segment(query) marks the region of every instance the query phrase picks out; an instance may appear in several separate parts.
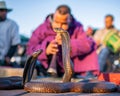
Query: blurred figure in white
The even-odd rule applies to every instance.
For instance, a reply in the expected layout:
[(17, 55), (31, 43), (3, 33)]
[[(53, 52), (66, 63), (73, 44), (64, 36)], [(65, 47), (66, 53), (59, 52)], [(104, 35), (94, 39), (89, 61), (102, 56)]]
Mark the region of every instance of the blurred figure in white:
[(17, 47), (20, 43), (20, 39), (19, 30), (18, 26), (15, 21), (12, 20), (7, 18), (7, 13), (11, 12), (13, 10), (8, 8), (7, 7), (5, 1), (0, 1), (0, 65), (3, 66), (10, 66), (14, 67), (15, 66), (11, 65), (10, 60), (12, 56), (13, 56), (16, 51)]

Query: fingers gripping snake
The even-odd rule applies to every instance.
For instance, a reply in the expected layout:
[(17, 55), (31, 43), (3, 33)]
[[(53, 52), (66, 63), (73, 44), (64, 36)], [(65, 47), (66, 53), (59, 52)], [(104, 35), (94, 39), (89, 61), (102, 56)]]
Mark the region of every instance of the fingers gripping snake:
[(32, 73), (33, 75), (33, 70), (35, 66), (35, 63), (37, 58), (42, 52), (42, 50), (39, 50), (34, 53), (30, 56), (26, 62), (24, 69), (23, 76), (23, 80), (24, 90), (25, 90), (29, 92), (33, 92), (50, 93), (54, 93), (71, 92), (94, 92), (98, 93), (98, 92), (102, 93), (107, 92), (111, 92), (116, 90), (116, 85), (112, 84), (114, 83), (106, 82), (97, 82), (99, 81), (95, 82), (71, 82), (71, 80), (73, 73), (73, 68), (72, 61), (70, 59), (70, 40), (69, 33), (66, 31), (62, 29), (57, 28), (55, 29), (54, 30), (54, 31), (61, 35), (62, 39), (62, 54), (64, 70), (65, 71), (64, 74), (63, 79), (62, 81), (64, 82), (48, 82), (40, 81), (42, 82), (38, 81), (40, 82), (31, 81)]

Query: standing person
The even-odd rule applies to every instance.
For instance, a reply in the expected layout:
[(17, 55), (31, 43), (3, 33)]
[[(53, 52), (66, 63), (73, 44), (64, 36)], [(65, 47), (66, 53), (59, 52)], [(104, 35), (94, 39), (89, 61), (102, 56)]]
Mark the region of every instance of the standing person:
[(20, 42), (20, 40), (18, 26), (13, 20), (7, 18), (7, 12), (8, 14), (11, 10), (12, 12), (12, 9), (8, 9), (6, 6), (6, 3), (4, 1), (0, 1), (0, 65), (5, 66), (12, 66), (10, 62), (11, 57), (13, 56), (16, 50), (17, 46)]
[(114, 17), (112, 15), (108, 14), (109, 15), (106, 15), (104, 20), (105, 24), (105, 28), (97, 30), (94, 35), (94, 39), (97, 44), (98, 47), (97, 52), (99, 55), (99, 57), (100, 71), (102, 71), (103, 73), (104, 69), (106, 63), (106, 60), (110, 54), (110, 50), (108, 48), (104, 43), (104, 40), (108, 33), (112, 31), (112, 32), (116, 32), (119, 31), (115, 28), (114, 23)]
[(28, 55), (32, 54), (35, 51), (39, 49), (43, 49), (43, 53), (38, 57), (38, 59), (42, 64), (46, 70), (49, 69), (51, 60), (53, 60), (50, 58), (54, 57), (54, 54), (58, 55), (55, 57), (57, 60), (57, 71), (59, 76), (64, 73), (62, 61), (61, 55), (62, 57), (61, 48), (61, 44), (62, 44), (61, 40), (61, 36), (57, 35), (56, 36), (56, 32), (54, 32), (54, 28), (61, 28), (68, 31), (70, 36), (71, 58), (74, 64), (74, 70), (75, 74), (84, 75), (85, 75), (87, 71), (92, 71), (96, 76), (99, 72), (99, 69), (97, 59), (97, 55), (95, 49), (95, 44), (92, 39), (88, 38), (84, 32), (82, 24), (75, 20), (75, 19), (71, 13), (71, 9), (66, 5), (59, 5), (54, 14), (49, 14), (44, 22), (44, 23), (39, 26), (38, 27), (33, 33), (28, 43), (27, 48), (27, 53)]

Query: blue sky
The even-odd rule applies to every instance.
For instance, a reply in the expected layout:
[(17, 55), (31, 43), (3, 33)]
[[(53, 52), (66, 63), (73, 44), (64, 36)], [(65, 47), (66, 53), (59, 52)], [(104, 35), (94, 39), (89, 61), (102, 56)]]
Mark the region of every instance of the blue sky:
[(76, 19), (82, 23), (85, 30), (88, 26), (92, 26), (94, 28), (100, 28), (104, 27), (104, 17), (106, 14), (110, 14), (114, 15), (115, 19), (115, 20), (114, 24), (116, 28), (120, 29), (120, 0), (3, 0), (6, 1), (7, 5), (8, 8), (12, 8), (13, 10), (12, 12), (8, 13), (8, 17), (12, 19), (18, 23), (20, 30), (20, 34), (24, 34), (25, 36), (30, 37), (32, 32), (36, 29), (36, 27), (42, 23), (45, 19), (45, 18), (48, 14), (53, 13), (58, 5), (62, 4), (66, 4), (71, 7), (72, 13)]

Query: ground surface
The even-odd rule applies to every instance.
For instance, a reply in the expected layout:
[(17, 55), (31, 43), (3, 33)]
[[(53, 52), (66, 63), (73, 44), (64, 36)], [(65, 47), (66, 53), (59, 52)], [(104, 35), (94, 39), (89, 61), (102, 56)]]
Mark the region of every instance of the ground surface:
[(58, 94), (54, 93), (27, 93), (26, 91), (22, 90), (0, 90), (0, 96), (120, 96), (120, 93), (58, 93), (60, 94), (56, 93)]

